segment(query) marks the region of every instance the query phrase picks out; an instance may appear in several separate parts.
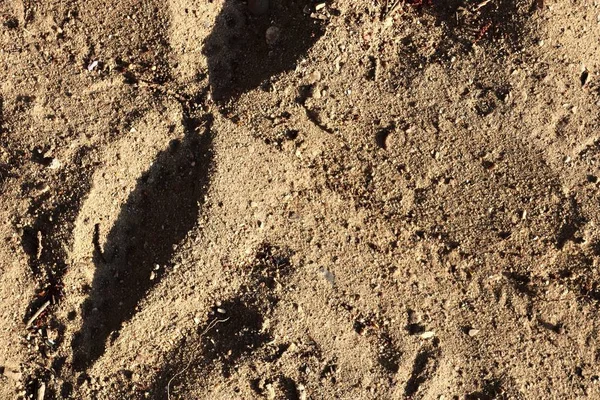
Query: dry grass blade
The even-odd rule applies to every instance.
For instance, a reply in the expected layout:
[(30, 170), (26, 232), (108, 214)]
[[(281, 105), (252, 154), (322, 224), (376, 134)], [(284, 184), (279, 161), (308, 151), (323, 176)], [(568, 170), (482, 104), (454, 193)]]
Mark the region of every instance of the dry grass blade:
[(400, 5), (404, 3), (404, 0), (393, 0), (392, 2), (386, 1), (386, 3), (384, 7), (384, 11), (382, 14), (382, 18), (380, 19), (384, 20), (395, 12), (396, 12)]

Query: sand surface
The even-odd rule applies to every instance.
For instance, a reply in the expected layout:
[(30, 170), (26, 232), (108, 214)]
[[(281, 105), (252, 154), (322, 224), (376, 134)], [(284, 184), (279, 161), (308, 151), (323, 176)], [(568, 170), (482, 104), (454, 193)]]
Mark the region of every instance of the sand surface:
[(354, 399), (600, 399), (600, 2), (589, 0), (326, 0), (250, 0), (2, 0), (0, 4), (0, 399)]

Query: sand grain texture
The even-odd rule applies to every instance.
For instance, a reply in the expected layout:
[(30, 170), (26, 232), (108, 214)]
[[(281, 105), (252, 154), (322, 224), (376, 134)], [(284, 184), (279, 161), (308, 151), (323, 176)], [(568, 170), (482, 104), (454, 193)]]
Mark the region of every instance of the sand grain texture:
[[(45, 399), (571, 399), (600, 397), (599, 337), (600, 275), (600, 6), (596, 2), (501, 0), (482, 1), (291, 1), (185, 0), (152, 1), (5, 0), (0, 7), (0, 398), (34, 399), (43, 388)], [(26, 328), (26, 323), (47, 301), (50, 305)]]

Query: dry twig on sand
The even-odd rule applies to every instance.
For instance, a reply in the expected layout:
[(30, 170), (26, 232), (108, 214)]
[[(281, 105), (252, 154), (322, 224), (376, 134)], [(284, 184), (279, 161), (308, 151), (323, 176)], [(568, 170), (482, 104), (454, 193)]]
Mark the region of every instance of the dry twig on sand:
[(394, 15), (392, 14), (398, 9), (400, 5), (404, 3), (404, 0), (386, 0), (381, 20), (385, 20), (388, 16)]
[(45, 310), (50, 304), (50, 300), (48, 300), (39, 308), (27, 322), (26, 325), (26, 329), (30, 327), (35, 321)]

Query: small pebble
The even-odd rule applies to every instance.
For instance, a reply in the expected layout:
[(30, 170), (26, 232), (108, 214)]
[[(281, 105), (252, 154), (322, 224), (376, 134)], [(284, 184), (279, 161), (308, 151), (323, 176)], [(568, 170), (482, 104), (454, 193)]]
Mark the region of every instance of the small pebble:
[(298, 384), (297, 387), (298, 396), (299, 400), (306, 400), (307, 398), (306, 390), (303, 384)]
[(95, 60), (87, 66), (87, 70), (91, 72), (92, 71), (96, 69), (98, 67), (99, 63), (97, 60)]
[(62, 165), (62, 163), (56, 158), (54, 158), (49, 166), (50, 169), (60, 169)]
[(323, 277), (332, 285), (335, 285), (335, 277), (333, 273), (324, 268), (323, 268), (319, 271)]
[(266, 386), (265, 384), (266, 397), (268, 400), (272, 400), (275, 399), (275, 392), (274, 388), (272, 384), (267, 384)]
[(313, 84), (321, 80), (322, 76), (321, 72), (319, 70), (315, 70), (309, 75), (309, 79), (310, 83), (314, 83)]
[(312, 90), (312, 97), (315, 99), (321, 99), (322, 97), (322, 92), (319, 87), (313, 87)]
[(273, 46), (279, 41), (281, 33), (279, 28), (275, 27), (276, 26), (272, 26), (267, 29), (267, 30), (265, 35), (267, 44), (270, 46)]
[(480, 331), (481, 330), (477, 329), (471, 328), (473, 329), (469, 329), (468, 334), (471, 337), (473, 337), (477, 335)]
[(433, 331), (427, 331), (425, 332), (424, 332), (419, 336), (423, 339), (429, 339), (434, 337), (435, 336), (435, 332)]

